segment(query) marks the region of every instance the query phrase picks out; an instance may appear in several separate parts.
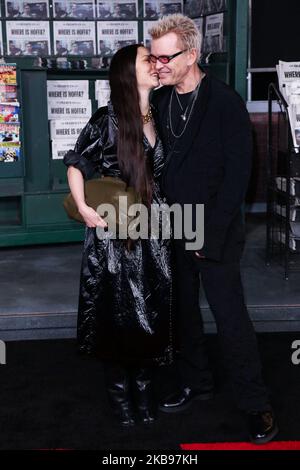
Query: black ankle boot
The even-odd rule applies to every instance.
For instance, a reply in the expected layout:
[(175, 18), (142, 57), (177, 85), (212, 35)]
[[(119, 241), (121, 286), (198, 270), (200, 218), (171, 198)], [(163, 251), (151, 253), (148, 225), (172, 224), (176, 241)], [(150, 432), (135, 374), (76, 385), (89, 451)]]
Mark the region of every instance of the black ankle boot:
[(118, 419), (121, 425), (126, 427), (135, 425), (135, 418), (132, 407), (129, 386), (129, 374), (126, 368), (116, 365), (105, 365), (106, 388), (109, 400), (113, 413)]
[(135, 387), (135, 395), (137, 408), (140, 420), (144, 424), (152, 424), (156, 418), (155, 415), (155, 406), (152, 387), (152, 376), (150, 368), (140, 368), (135, 370), (133, 378), (134, 383)]

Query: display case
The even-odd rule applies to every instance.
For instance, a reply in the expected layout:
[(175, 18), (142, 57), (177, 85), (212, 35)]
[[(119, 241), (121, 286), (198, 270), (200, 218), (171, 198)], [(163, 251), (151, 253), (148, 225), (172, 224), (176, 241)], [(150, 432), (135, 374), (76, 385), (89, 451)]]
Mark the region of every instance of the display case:
[[(281, 263), (284, 269), (284, 275), (287, 280), (291, 272), (300, 269), (300, 158), (299, 149), (294, 147), (289, 119), (288, 104), (274, 83), (269, 85), (268, 98), (268, 154), (267, 177), (267, 214), (266, 237), (266, 261), (268, 265), (273, 261)], [(272, 109), (277, 105), (276, 114)]]

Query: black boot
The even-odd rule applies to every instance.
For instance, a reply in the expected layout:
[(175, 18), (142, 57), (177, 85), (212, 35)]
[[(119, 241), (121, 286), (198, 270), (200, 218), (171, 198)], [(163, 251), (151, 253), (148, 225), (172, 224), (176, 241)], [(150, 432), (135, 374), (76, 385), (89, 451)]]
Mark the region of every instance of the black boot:
[(133, 376), (133, 380), (135, 388), (135, 392), (136, 402), (139, 417), (143, 424), (152, 424), (155, 419), (155, 404), (153, 395), (152, 384), (152, 374), (150, 368), (140, 368), (135, 370)]
[(110, 404), (113, 412), (118, 419), (121, 425), (126, 427), (135, 425), (135, 419), (132, 407), (129, 386), (130, 377), (127, 369), (118, 365), (106, 364), (105, 367), (106, 388)]

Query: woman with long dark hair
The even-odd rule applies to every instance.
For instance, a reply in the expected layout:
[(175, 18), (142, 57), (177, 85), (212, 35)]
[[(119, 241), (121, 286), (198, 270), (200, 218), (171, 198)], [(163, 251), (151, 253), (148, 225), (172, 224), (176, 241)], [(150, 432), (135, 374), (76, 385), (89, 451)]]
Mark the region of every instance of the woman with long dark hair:
[(79, 351), (91, 354), (95, 353), (102, 359), (105, 366), (106, 386), (111, 405), (123, 426), (134, 425), (137, 416), (143, 423), (151, 423), (156, 415), (152, 393), (152, 366), (170, 363), (173, 355), (172, 332), (172, 285), (170, 240), (159, 237), (126, 241), (109, 237), (97, 238), (96, 227), (105, 227), (105, 222), (94, 209), (88, 206), (84, 199), (84, 180), (92, 177), (99, 169), (104, 176), (119, 177), (135, 190), (146, 207), (164, 203), (158, 182), (164, 162), (163, 149), (154, 125), (149, 98), (150, 91), (159, 84), (157, 75), (149, 58), (149, 52), (143, 45), (137, 44), (122, 48), (113, 56), (109, 74), (111, 98), (107, 106), (99, 108), (81, 132), (74, 149), (65, 155), (64, 162), (68, 167), (68, 180), (71, 191), (80, 213), (86, 224), (80, 283), (78, 318), (78, 339)]

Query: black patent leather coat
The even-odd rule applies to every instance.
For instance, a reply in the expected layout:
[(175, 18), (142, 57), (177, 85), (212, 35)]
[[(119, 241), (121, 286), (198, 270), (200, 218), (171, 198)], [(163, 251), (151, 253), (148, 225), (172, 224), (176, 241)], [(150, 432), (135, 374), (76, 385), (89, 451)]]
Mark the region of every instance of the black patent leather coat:
[[(173, 356), (173, 306), (171, 256), (171, 240), (151, 239), (135, 241), (132, 251), (128, 252), (123, 241), (108, 238), (103, 240), (97, 238), (96, 229), (86, 227), (81, 270), (78, 312), (78, 343), (80, 352), (97, 353), (101, 358), (126, 363), (155, 363), (162, 364), (169, 363)], [(117, 158), (117, 120), (110, 102), (107, 107), (100, 108), (93, 116), (81, 133), (73, 151), (69, 151), (64, 158), (64, 163), (68, 166), (72, 165), (80, 170), (85, 178), (90, 178), (98, 171), (107, 176), (121, 176)], [(145, 158), (149, 158), (153, 169), (154, 184), (153, 203), (160, 204), (164, 202), (160, 190), (158, 182), (164, 162), (164, 156), (161, 142), (158, 136), (152, 148), (144, 135)]]

